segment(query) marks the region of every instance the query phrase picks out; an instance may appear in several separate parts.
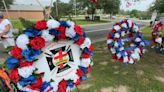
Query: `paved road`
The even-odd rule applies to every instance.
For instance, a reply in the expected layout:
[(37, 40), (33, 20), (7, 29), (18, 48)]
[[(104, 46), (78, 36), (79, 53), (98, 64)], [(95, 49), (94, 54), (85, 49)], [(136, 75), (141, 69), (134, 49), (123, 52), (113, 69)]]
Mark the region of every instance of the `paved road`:
[[(85, 30), (88, 36), (89, 37), (90, 37), (93, 43), (100, 41), (106, 40), (107, 35), (112, 28), (113, 23), (112, 22), (110, 23), (101, 24), (87, 25), (81, 27)], [(0, 63), (5, 60), (5, 57), (6, 59), (8, 55), (6, 55), (8, 54), (3, 52), (5, 51), (1, 43), (0, 44)], [(141, 26), (144, 26), (142, 25), (146, 23), (144, 23), (143, 22)]]
[[(110, 23), (101, 24), (97, 25), (83, 26), (81, 27), (85, 30), (83, 31), (86, 31), (87, 34), (91, 39), (93, 43), (104, 40), (106, 39), (107, 35), (110, 31), (111, 30), (114, 23), (112, 22)], [(146, 25), (148, 25), (148, 22), (140, 22), (140, 24), (139, 24), (141, 28), (145, 26)]]

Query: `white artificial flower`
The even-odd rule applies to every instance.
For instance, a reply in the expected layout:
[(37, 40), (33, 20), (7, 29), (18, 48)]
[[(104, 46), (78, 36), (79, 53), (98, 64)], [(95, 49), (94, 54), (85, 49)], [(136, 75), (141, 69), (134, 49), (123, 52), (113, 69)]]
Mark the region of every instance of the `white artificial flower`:
[(127, 20), (128, 23), (130, 28), (131, 28), (133, 23), (132, 20)]
[(121, 26), (125, 28), (127, 28), (127, 24), (126, 23), (122, 23)]
[(119, 38), (121, 36), (119, 35), (121, 34), (118, 33), (114, 34), (115, 39), (116, 38)]
[(61, 25), (60, 24), (58, 21), (52, 19), (47, 21), (47, 25), (48, 29), (52, 29), (57, 28)]
[(121, 58), (121, 54), (119, 52), (117, 55), (118, 59)]
[(107, 42), (107, 44), (109, 44), (113, 42), (113, 39), (108, 39)]
[(113, 48), (110, 49), (113, 55), (114, 54), (116, 53), (116, 50)]
[(128, 63), (130, 64), (134, 64), (134, 61), (131, 57)]
[(128, 56), (126, 56), (123, 58), (123, 62), (126, 63), (129, 61)]
[(29, 39), (27, 35), (23, 34), (22, 34), (19, 36), (18, 37), (16, 40), (16, 44), (19, 48), (23, 49), (23, 50), (28, 48), (27, 45), (28, 43), (29, 45)]
[(69, 20), (68, 22), (67, 20), (67, 24), (71, 26), (69, 27), (73, 27), (74, 29), (75, 23), (74, 22)]
[(135, 40), (135, 42), (141, 42), (141, 38), (137, 37)]
[(43, 30), (42, 33), (41, 37), (42, 36), (44, 38), (46, 42), (51, 41), (56, 37), (48, 33), (50, 32), (47, 30)]
[(160, 44), (162, 43), (162, 37), (158, 37), (155, 39), (155, 43), (156, 42)]
[(85, 67), (89, 67), (89, 66), (91, 63), (91, 59), (89, 58), (82, 58), (80, 64), (80, 66)]
[(75, 29), (74, 31), (74, 27), (69, 27), (71, 28), (66, 28), (65, 36), (66, 35), (68, 37), (73, 38), (76, 34)]
[(32, 74), (35, 69), (33, 66), (28, 66), (26, 67), (18, 68), (18, 72), (21, 77), (26, 78), (28, 78), (31, 74), (32, 76)]
[(114, 28), (116, 31), (120, 30), (122, 28), (118, 25), (115, 25)]
[(84, 49), (85, 47), (89, 48), (91, 45), (91, 40), (89, 38), (85, 38), (84, 42), (81, 46), (80, 44), (80, 48)]
[(136, 25), (135, 24), (133, 28), (135, 32), (138, 32), (139, 31), (139, 27)]

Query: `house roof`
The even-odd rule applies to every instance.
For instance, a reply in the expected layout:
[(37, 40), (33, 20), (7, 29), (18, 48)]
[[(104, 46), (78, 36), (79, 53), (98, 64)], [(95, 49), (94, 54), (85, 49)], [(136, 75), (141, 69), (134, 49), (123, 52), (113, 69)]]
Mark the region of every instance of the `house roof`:
[(9, 10), (18, 11), (16, 10), (23, 11), (43, 11), (43, 8), (39, 6), (35, 5), (10, 5), (10, 6)]

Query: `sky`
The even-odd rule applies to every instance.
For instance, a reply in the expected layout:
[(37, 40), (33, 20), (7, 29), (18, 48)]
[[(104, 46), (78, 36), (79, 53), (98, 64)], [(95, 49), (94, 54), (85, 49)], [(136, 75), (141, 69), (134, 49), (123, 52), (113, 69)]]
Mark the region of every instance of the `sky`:
[[(129, 10), (138, 9), (136, 10), (146, 11), (155, 0), (140, 0), (139, 2), (133, 3), (132, 1), (131, 5), (132, 6), (126, 7), (127, 1), (126, 3), (127, 0), (121, 0), (121, 4), (120, 8), (123, 10), (127, 10), (125, 11)], [(39, 5), (36, 0), (15, 0), (15, 4), (30, 4)], [(50, 2), (51, 0), (38, 0), (44, 5), (50, 5)], [(60, 0), (63, 2), (69, 2), (69, 0)], [(55, 0), (53, 0), (53, 1), (57, 1)], [(128, 0), (130, 1), (131, 1), (133, 0)]]

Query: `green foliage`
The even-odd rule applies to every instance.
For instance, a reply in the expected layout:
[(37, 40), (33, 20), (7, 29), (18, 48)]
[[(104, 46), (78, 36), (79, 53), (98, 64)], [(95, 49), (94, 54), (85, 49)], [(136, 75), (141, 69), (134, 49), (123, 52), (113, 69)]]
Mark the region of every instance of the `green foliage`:
[(35, 23), (30, 21), (23, 18), (19, 18), (20, 21), (24, 28), (33, 28), (33, 27)]
[[(9, 9), (9, 5), (13, 4), (13, 1), (15, 0), (4, 0), (6, 4), (6, 5)], [(3, 0), (0, 0), (0, 9), (4, 9), (4, 7)]]
[(60, 0), (57, 1), (58, 12), (58, 16), (57, 17), (56, 9), (56, 2), (53, 3), (54, 8), (53, 6), (52, 9), (51, 15), (56, 17), (57, 18), (59, 18), (60, 15), (60, 17), (65, 16), (71, 16), (69, 15), (73, 14), (73, 4), (71, 3), (66, 3), (60, 2)]
[(120, 8), (119, 9), (120, 4), (120, 0), (101, 0), (99, 1), (100, 7), (100, 8), (104, 10), (104, 13), (115, 14), (119, 12)]
[(151, 13), (147, 11), (143, 11), (133, 10), (129, 12), (128, 12), (130, 16), (131, 17), (135, 17), (141, 19), (150, 19), (151, 17)]
[(150, 7), (150, 9), (151, 11), (156, 10), (160, 13), (164, 13), (164, 0), (156, 0), (153, 5), (154, 6)]
[(120, 0), (98, 0), (98, 3), (96, 4), (91, 3), (89, 0), (77, 0), (78, 4), (77, 2), (78, 6), (77, 4), (79, 10), (83, 10), (87, 8), (88, 8), (88, 9), (87, 13), (90, 14), (95, 13), (95, 10), (98, 9), (103, 9), (104, 10), (104, 14), (105, 13), (115, 14), (119, 12)]

